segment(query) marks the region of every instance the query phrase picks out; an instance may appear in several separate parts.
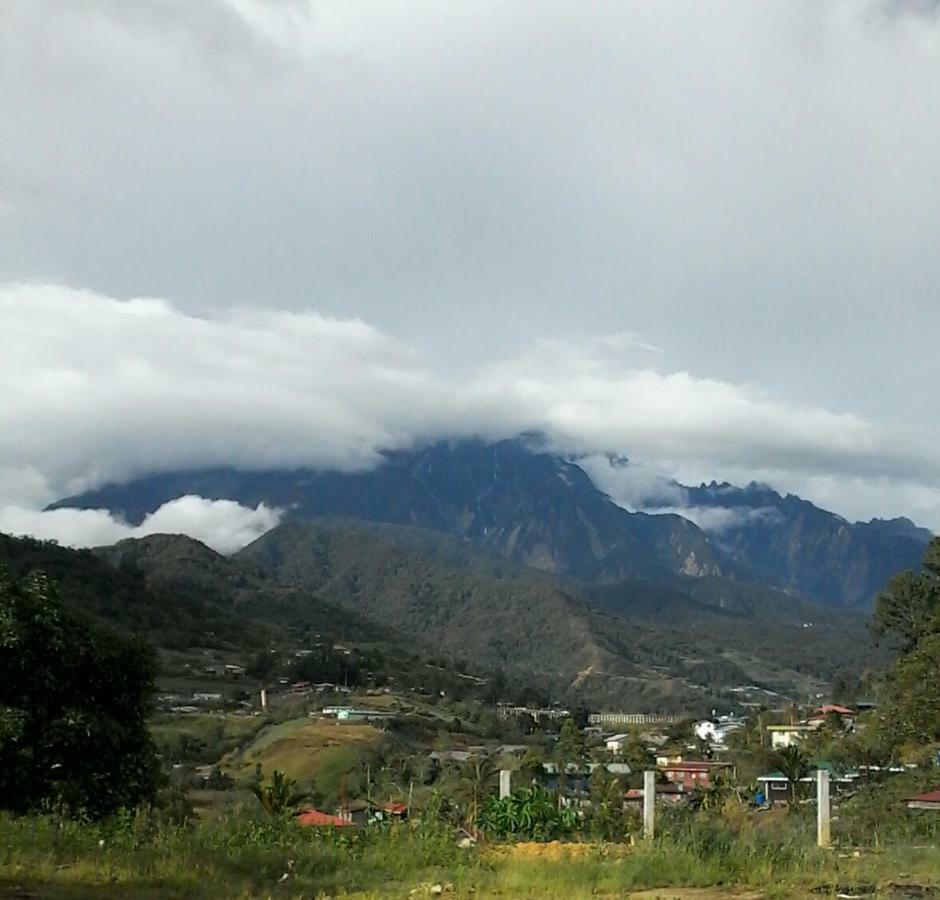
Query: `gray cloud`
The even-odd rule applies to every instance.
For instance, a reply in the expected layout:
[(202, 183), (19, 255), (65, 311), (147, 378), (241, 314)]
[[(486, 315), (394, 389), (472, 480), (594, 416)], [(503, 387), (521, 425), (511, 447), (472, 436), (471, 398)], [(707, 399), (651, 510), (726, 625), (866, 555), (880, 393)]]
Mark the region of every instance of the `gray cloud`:
[[(787, 403), (753, 387), (659, 369), (660, 357), (641, 341), (624, 337), (537, 341), (510, 357), (457, 377), (428, 363), (419, 352), (359, 320), (338, 320), (313, 312), (232, 309), (204, 316), (189, 315), (163, 299), (116, 300), (96, 293), (43, 284), (0, 285), (0, 319), (7, 344), (0, 363), (0, 503), (34, 506), (83, 488), (152, 471), (201, 466), (364, 468), (376, 464), (381, 450), (411, 446), (429, 439), (475, 435), (498, 438), (540, 428), (559, 452), (585, 455), (584, 467), (605, 491), (627, 506), (674, 505), (667, 475), (709, 469), (714, 473), (757, 467), (773, 468), (786, 479), (862, 479), (873, 474), (887, 482), (902, 480), (908, 470), (938, 474), (938, 461), (917, 445), (907, 446), (855, 414)], [(609, 466), (606, 452), (627, 449), (638, 466)]]
[[(4, 398), (0, 494), (29, 507), (64, 489), (161, 465), (221, 461), (370, 465), (378, 446), (399, 446), (432, 434), (544, 427), (571, 453), (624, 453), (667, 476), (766, 480), (854, 515), (906, 513), (938, 528), (937, 461), (940, 425), (923, 411), (936, 374), (940, 271), (940, 26), (928, 3), (842, 0), (766, 4), (605, 2), (533, 4), (263, 0), (76, 0), (8, 0), (0, 10), (0, 283), (45, 285), (7, 294), (2, 322), (7, 381), (25, 393), (19, 406)], [(117, 315), (112, 298), (164, 297), (168, 302)], [(61, 288), (52, 314), (50, 282), (88, 289), (87, 295)]]

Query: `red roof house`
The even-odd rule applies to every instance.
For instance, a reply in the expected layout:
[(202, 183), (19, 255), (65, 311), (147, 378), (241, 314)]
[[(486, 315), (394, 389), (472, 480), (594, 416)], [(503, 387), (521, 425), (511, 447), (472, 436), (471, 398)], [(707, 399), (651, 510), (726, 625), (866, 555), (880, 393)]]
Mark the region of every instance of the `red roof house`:
[(732, 767), (730, 763), (710, 761), (681, 761), (683, 762), (670, 763), (661, 767), (667, 780), (680, 786), (687, 791), (692, 791), (695, 787), (708, 788), (714, 775), (730, 771)]
[(300, 825), (319, 827), (349, 827), (352, 823), (338, 816), (332, 815), (314, 809), (310, 809), (302, 812), (296, 816), (296, 820)]
[(927, 809), (940, 811), (940, 790), (936, 790), (913, 797), (909, 798), (905, 801), (909, 809)]

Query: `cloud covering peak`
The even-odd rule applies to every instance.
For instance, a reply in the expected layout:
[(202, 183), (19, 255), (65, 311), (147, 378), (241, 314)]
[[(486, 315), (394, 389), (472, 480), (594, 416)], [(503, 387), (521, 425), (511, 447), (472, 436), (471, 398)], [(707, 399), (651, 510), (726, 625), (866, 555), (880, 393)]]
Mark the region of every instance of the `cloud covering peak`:
[[(663, 356), (633, 336), (536, 340), (515, 355), (456, 376), (427, 362), (419, 352), (358, 319), (341, 320), (312, 312), (237, 309), (193, 315), (160, 298), (121, 300), (48, 283), (0, 286), (0, 321), (9, 344), (0, 362), (0, 502), (35, 508), (67, 493), (156, 471), (225, 465), (251, 469), (297, 467), (351, 470), (376, 465), (382, 450), (408, 447), (442, 437), (508, 437), (533, 428), (544, 431), (551, 445), (561, 452), (593, 455), (623, 451), (650, 468), (649, 485), (666, 483), (658, 473), (676, 474), (699, 469), (719, 478), (726, 472), (777, 473), (791, 480), (874, 478), (915, 481), (937, 464), (926, 452), (880, 438), (872, 424), (856, 414), (787, 403), (756, 387), (664, 369)], [(593, 468), (585, 466), (609, 493), (630, 493), (616, 478), (637, 480), (642, 469)]]

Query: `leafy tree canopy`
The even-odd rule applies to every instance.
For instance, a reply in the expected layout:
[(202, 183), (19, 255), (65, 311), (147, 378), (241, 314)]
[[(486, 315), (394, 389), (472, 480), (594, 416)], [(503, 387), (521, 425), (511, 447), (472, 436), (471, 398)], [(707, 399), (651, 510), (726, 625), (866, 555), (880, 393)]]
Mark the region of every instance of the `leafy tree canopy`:
[(872, 631), (879, 637), (900, 641), (900, 652), (905, 653), (912, 651), (922, 639), (940, 630), (940, 538), (934, 538), (926, 549), (921, 573), (905, 571), (892, 578), (887, 587), (878, 598), (871, 625)]
[(123, 807), (133, 807), (154, 798), (159, 773), (156, 756), (146, 723), (147, 706), (152, 692), (155, 663), (148, 647), (95, 626), (63, 607), (52, 584), (39, 573), (15, 580), (0, 566), (0, 807), (21, 813), (50, 804), (71, 812), (100, 817)]

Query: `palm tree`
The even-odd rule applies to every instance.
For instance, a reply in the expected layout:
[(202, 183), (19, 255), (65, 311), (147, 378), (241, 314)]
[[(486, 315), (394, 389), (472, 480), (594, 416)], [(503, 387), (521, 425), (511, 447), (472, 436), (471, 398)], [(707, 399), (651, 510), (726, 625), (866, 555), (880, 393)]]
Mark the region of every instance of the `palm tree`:
[(275, 770), (267, 786), (258, 785), (252, 789), (267, 812), (276, 815), (284, 812), (301, 798), (295, 792), (296, 782), (279, 770)]
[(460, 793), (466, 798), (468, 810), (467, 821), (468, 829), (475, 833), (477, 820), (479, 815), (480, 805), (488, 784), (495, 774), (496, 770), (489, 760), (484, 757), (474, 757), (466, 763), (461, 772), (462, 777), (459, 787)]
[(795, 745), (789, 745), (774, 756), (775, 763), (788, 782), (789, 801), (792, 806), (795, 802), (797, 786), (802, 778), (808, 774), (810, 769), (808, 759), (799, 747)]

